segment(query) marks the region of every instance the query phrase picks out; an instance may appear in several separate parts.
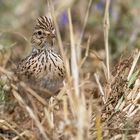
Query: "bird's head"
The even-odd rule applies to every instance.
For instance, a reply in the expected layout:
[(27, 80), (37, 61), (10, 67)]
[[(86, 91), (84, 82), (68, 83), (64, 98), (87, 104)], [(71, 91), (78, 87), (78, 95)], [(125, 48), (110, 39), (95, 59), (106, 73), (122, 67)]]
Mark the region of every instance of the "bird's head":
[(31, 39), (31, 42), (35, 48), (40, 49), (44, 48), (45, 47), (52, 47), (54, 43), (56, 37), (54, 25), (50, 18), (49, 18), (45, 16), (41, 16), (43, 17), (39, 17), (36, 22), (35, 28)]

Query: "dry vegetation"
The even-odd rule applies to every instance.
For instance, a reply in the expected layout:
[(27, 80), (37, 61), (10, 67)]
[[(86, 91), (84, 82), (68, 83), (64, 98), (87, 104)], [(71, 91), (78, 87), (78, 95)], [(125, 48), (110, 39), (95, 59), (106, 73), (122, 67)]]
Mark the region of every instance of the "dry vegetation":
[[(139, 64), (138, 60), (140, 55), (139, 46), (140, 48), (140, 21), (139, 0), (132, 1), (128, 0), (124, 1), (120, 0), (101, 0), (97, 1), (87, 0), (64, 0), (41, 1), (33, 0), (11, 0), (0, 0), (0, 84), (0, 140), (95, 140), (140, 140), (140, 89)], [(46, 91), (32, 87), (24, 81), (19, 80), (16, 74), (16, 65), (21, 59), (28, 55), (31, 50), (30, 40), (35, 20), (39, 15), (47, 15), (50, 11), (54, 20), (57, 33), (57, 45), (64, 60), (66, 71), (66, 76), (63, 88), (56, 94), (52, 96)]]

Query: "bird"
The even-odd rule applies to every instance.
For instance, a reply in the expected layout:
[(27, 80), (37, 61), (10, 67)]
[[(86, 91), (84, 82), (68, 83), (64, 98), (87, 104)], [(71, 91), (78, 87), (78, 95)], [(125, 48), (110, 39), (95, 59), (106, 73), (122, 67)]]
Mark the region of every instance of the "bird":
[(21, 76), (23, 75), (25, 78), (35, 82), (36, 83), (41, 87), (46, 88), (51, 92), (56, 92), (62, 84), (62, 82), (65, 76), (65, 70), (64, 63), (62, 58), (59, 54), (54, 51), (54, 43), (56, 38), (54, 25), (51, 19), (45, 16), (42, 16), (37, 19), (36, 23), (31, 39), (32, 48), (32, 52), (20, 62), (19, 63), (17, 67), (17, 73)]

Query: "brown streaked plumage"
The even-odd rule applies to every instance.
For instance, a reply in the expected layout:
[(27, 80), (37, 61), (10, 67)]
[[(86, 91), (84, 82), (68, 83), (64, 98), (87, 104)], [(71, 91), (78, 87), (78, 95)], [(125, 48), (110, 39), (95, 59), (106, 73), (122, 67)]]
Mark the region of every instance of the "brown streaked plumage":
[(47, 75), (48, 79), (55, 80), (59, 79), (63, 79), (65, 74), (64, 69), (64, 64), (60, 56), (55, 53), (51, 50), (45, 49), (38, 51), (38, 53), (34, 54), (33, 53), (21, 61), (18, 66), (18, 72), (23, 75), (25, 75), (29, 78), (35, 78), (37, 80), (42, 78)]
[[(17, 68), (17, 71), (19, 75), (26, 77), (26, 79), (30, 79), (34, 81), (38, 84), (44, 88), (44, 87), (48, 89), (52, 92), (57, 91), (59, 87), (58, 85), (61, 85), (63, 80), (65, 76), (65, 71), (64, 64), (62, 59), (58, 54), (53, 51), (53, 39), (55, 39), (55, 31), (53, 23), (49, 18), (45, 17), (40, 17), (39, 19), (38, 17), (32, 37), (31, 42), (33, 46), (33, 50), (32, 53), (20, 62)], [(41, 30), (41, 34), (39, 33)]]

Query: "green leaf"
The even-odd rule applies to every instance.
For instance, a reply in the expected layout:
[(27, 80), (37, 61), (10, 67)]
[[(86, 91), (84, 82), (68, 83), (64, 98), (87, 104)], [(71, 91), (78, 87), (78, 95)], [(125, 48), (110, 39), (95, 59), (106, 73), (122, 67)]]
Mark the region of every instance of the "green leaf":
[(129, 81), (128, 82), (128, 87), (129, 87), (134, 83), (136, 79), (138, 74), (139, 74), (140, 70), (139, 68), (137, 71), (132, 74)]

